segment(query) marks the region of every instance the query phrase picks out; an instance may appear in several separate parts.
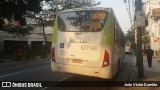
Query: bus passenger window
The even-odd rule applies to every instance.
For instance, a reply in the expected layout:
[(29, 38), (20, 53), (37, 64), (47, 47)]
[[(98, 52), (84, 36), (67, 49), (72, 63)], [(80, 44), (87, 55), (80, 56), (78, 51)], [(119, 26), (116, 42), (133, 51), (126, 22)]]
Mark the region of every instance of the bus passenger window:
[(105, 24), (107, 21), (108, 16), (108, 12), (104, 10), (98, 10), (100, 11), (92, 10), (85, 10), (81, 11), (75, 11), (67, 12), (59, 13), (58, 16), (58, 27), (60, 31), (78, 31), (76, 32), (80, 31), (85, 32), (91, 31), (89, 32), (95, 32), (100, 31), (104, 28)]

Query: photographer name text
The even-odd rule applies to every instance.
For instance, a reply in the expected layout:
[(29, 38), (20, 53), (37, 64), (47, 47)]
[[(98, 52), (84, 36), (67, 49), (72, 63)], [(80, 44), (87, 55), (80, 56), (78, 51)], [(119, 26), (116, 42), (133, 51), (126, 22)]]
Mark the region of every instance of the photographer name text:
[(158, 86), (157, 83), (125, 83), (124, 86), (129, 87), (157, 87)]

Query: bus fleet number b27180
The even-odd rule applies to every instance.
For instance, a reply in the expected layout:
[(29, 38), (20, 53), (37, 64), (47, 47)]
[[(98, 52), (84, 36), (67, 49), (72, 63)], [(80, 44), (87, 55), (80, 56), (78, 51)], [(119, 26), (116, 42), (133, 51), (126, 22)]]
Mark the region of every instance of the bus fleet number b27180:
[(68, 73), (79, 74), (89, 76), (97, 77), (106, 79), (110, 79), (117, 73), (125, 54), (124, 49), (125, 45), (124, 44), (124, 35), (119, 25), (112, 9), (110, 8), (101, 8), (94, 7), (90, 8), (79, 8), (66, 10), (58, 13), (54, 24), (54, 28), (52, 40), (52, 48), (51, 52), (52, 54), (51, 63), (51, 67), (52, 71), (64, 72)]

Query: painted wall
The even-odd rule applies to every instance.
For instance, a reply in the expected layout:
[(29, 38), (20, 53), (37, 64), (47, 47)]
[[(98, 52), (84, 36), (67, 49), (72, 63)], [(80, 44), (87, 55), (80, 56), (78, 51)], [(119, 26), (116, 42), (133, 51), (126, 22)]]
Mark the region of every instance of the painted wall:
[(148, 0), (146, 4), (146, 10), (145, 8), (146, 15), (148, 19), (148, 26), (145, 28), (149, 31), (150, 37), (151, 41), (150, 39), (150, 45), (153, 50), (154, 48), (154, 51), (160, 51), (160, 38), (159, 40), (160, 36), (160, 21), (159, 23), (160, 18), (154, 17), (152, 17), (152, 13), (153, 9), (158, 8), (160, 8), (160, 0)]

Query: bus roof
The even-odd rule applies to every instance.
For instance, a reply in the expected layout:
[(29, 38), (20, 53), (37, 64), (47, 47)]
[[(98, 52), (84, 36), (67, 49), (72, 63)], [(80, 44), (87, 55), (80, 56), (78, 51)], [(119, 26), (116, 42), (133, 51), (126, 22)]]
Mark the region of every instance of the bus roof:
[(105, 10), (109, 11), (113, 9), (112, 8), (108, 8), (100, 7), (84, 7), (80, 8), (75, 8), (64, 10), (58, 13), (65, 12), (74, 11), (87, 10)]

